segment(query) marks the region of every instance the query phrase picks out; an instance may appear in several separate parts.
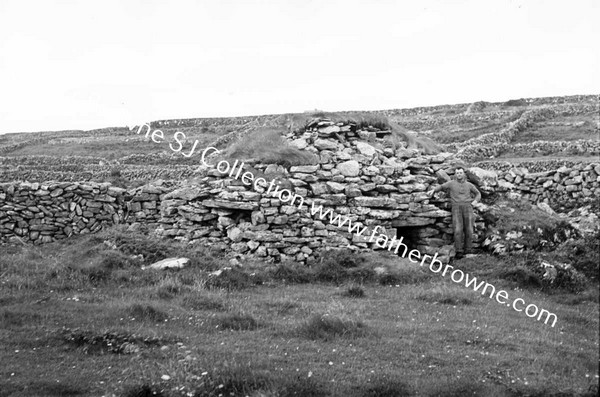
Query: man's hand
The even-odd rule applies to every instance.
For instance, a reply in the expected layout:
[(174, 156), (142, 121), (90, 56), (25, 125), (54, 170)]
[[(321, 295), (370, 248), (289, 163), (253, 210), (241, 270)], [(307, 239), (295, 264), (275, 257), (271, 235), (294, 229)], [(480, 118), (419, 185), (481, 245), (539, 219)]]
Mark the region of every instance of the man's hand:
[(475, 206), (480, 202), (476, 199), (472, 201), (472, 206)]

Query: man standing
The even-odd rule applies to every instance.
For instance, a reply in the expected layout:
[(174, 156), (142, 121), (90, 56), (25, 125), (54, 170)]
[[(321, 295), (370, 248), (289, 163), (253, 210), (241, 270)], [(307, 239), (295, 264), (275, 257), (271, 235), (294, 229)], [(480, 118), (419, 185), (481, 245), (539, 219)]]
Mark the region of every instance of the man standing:
[(456, 258), (459, 259), (463, 257), (465, 253), (469, 253), (472, 249), (473, 221), (474, 218), (472, 205), (476, 204), (481, 198), (481, 194), (474, 185), (466, 181), (466, 176), (463, 168), (457, 168), (455, 171), (455, 179), (445, 183), (428, 192), (430, 196), (439, 191), (444, 190), (449, 191), (452, 208), (452, 219), (454, 235), (454, 242), (456, 253)]

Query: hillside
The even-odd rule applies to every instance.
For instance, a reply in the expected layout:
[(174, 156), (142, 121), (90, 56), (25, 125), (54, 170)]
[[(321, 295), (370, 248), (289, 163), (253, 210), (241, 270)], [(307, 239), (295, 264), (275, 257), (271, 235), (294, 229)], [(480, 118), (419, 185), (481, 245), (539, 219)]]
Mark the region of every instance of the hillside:
[[(165, 179), (178, 179), (192, 176), (199, 163), (198, 152), (189, 158), (173, 152), (168, 146), (177, 131), (185, 134), (185, 144), (189, 147), (196, 141), (199, 149), (213, 145), (222, 148), (235, 141), (241, 135), (263, 128), (278, 129), (283, 134), (302, 128), (311, 114), (284, 114), (226, 118), (204, 118), (155, 121), (151, 123), (152, 130), (161, 129), (166, 141), (158, 144), (126, 127), (114, 127), (88, 131), (68, 131), (7, 134), (0, 136), (0, 182), (15, 180), (41, 181), (46, 180), (110, 180), (121, 176), (123, 183), (128, 184), (151, 175)], [(443, 150), (455, 153), (467, 150), (464, 159), (471, 162), (484, 161), (492, 168), (497, 161), (522, 162), (549, 162), (554, 166), (557, 161), (586, 162), (597, 159), (600, 142), (598, 96), (579, 96), (521, 99), (498, 103), (480, 102), (419, 108), (386, 110), (360, 113), (387, 118), (395, 130), (416, 132), (417, 136), (428, 138), (441, 145)], [(341, 118), (358, 112), (337, 113)], [(510, 127), (519, 122), (518, 128)], [(512, 128), (519, 130), (506, 132)]]

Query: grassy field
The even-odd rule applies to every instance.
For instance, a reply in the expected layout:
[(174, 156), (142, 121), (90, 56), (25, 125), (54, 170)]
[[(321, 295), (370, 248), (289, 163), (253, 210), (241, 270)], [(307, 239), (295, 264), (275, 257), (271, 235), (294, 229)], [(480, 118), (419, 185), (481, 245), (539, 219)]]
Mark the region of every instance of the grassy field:
[[(343, 279), (326, 282), (337, 265), (314, 264), (310, 270), (289, 264), (271, 266), (251, 261), (215, 277), (208, 274), (228, 264), (222, 253), (127, 233), (119, 229), (42, 246), (0, 246), (0, 396), (144, 396), (148, 395), (183, 396), (554, 396), (596, 395), (598, 385), (598, 284), (577, 295), (558, 291), (550, 293), (501, 276), (506, 268), (514, 268), (514, 258), (482, 255), (457, 262), (456, 266), (556, 314), (559, 320), (554, 328), (422, 269), (376, 252), (361, 257), (363, 270)], [(141, 265), (175, 254), (188, 256), (192, 263), (187, 269), (165, 272), (139, 269)], [(376, 276), (369, 270), (376, 266), (392, 269), (391, 276)], [(341, 255), (339, 261), (357, 260)]]
[[(37, 155), (60, 156), (87, 156), (104, 158), (108, 160), (118, 159), (133, 154), (166, 153), (173, 153), (169, 146), (169, 142), (174, 142), (174, 134), (178, 131), (184, 132), (189, 142), (185, 147), (185, 151), (191, 149), (194, 141), (198, 140), (197, 148), (203, 148), (220, 136), (212, 131), (203, 133), (200, 129), (186, 128), (179, 129), (170, 127), (161, 129), (164, 134), (165, 140), (159, 143), (145, 139), (145, 128), (140, 135), (136, 134), (137, 128), (131, 131), (127, 128), (116, 129), (111, 133), (96, 136), (85, 132), (66, 137), (58, 137), (44, 142), (34, 143), (9, 152), (5, 156), (33, 156)], [(180, 155), (180, 163), (186, 163), (188, 159)], [(176, 149), (178, 144), (174, 143)], [(157, 130), (153, 127), (152, 131)]]
[(541, 123), (533, 128), (527, 130), (515, 137), (514, 143), (526, 143), (538, 140), (551, 141), (572, 141), (580, 139), (591, 140), (600, 140), (600, 136), (598, 132), (598, 113), (591, 113), (584, 115), (577, 116), (559, 117), (553, 119), (549, 122)]
[[(520, 113), (515, 114), (496, 120), (479, 122), (475, 124), (471, 123), (463, 126), (453, 124), (439, 128), (435, 128), (427, 132), (427, 136), (434, 140), (434, 141), (442, 144), (457, 143), (463, 142), (477, 137), (481, 135), (492, 133), (497, 133), (506, 128), (507, 124), (515, 120), (519, 117)], [(399, 122), (402, 123), (401, 119)]]
[[(262, 152), (265, 143), (271, 148), (270, 152), (263, 156), (263, 160), (291, 158), (293, 164), (304, 164), (312, 161), (286, 149), (272, 149), (275, 143), (280, 143), (282, 135), (292, 130), (302, 130), (308, 121), (315, 117), (327, 117), (335, 121), (352, 121), (360, 127), (374, 126), (383, 129), (392, 129), (392, 135), (386, 138), (394, 145), (402, 141), (410, 147), (422, 148), (425, 153), (438, 153), (440, 144), (456, 144), (486, 134), (500, 132), (525, 111), (531, 108), (526, 101), (516, 100), (503, 103), (485, 103), (483, 107), (464, 105), (424, 108), (415, 113), (393, 110), (374, 112), (324, 112), (320, 111), (290, 114), (208, 119), (173, 120), (153, 123), (161, 126), (166, 141), (158, 144), (144, 139), (125, 127), (117, 127), (88, 131), (70, 131), (8, 134), (0, 136), (0, 157), (49, 155), (58, 157), (73, 156), (85, 156), (115, 160), (133, 154), (172, 153), (167, 141), (173, 141), (173, 135), (178, 131), (185, 133), (187, 139), (186, 150), (198, 139), (198, 148), (204, 148), (215, 142), (220, 142), (219, 149), (229, 148), (230, 156), (243, 156)], [(570, 116), (567, 112), (539, 122), (516, 135), (512, 143), (529, 143), (537, 140), (550, 141), (596, 140), (600, 138), (597, 131), (598, 119), (596, 112)], [(556, 153), (507, 153), (501, 158), (517, 160), (534, 155), (536, 159), (573, 157), (561, 151)], [(180, 155), (168, 160), (169, 164), (193, 164), (195, 160)], [(590, 98), (583, 102), (576, 102), (574, 98), (564, 97), (565, 103), (569, 103), (575, 108), (588, 105), (597, 99)], [(589, 156), (576, 155), (585, 162)], [(278, 132), (275, 138), (266, 132)], [(539, 108), (552, 105), (538, 105)], [(468, 111), (472, 106), (473, 112)]]

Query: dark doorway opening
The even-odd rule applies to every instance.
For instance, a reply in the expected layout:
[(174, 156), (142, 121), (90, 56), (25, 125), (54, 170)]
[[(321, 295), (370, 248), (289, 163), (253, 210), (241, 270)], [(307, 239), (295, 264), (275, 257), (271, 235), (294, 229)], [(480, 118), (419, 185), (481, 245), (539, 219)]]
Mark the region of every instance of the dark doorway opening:
[(251, 221), (251, 211), (247, 210), (241, 210), (235, 209), (237, 210), (233, 210), (231, 215), (228, 216), (232, 219), (233, 219), (234, 223), (236, 224), (248, 222), (249, 224)]
[[(396, 236), (397, 240), (402, 239), (402, 243), (408, 247), (407, 252), (409, 252), (414, 249), (418, 249), (418, 247), (420, 240), (419, 231), (422, 227), (409, 226), (404, 227), (397, 227), (396, 230), (397, 231)], [(403, 252), (403, 249), (401, 248), (397, 251), (400, 256)]]

